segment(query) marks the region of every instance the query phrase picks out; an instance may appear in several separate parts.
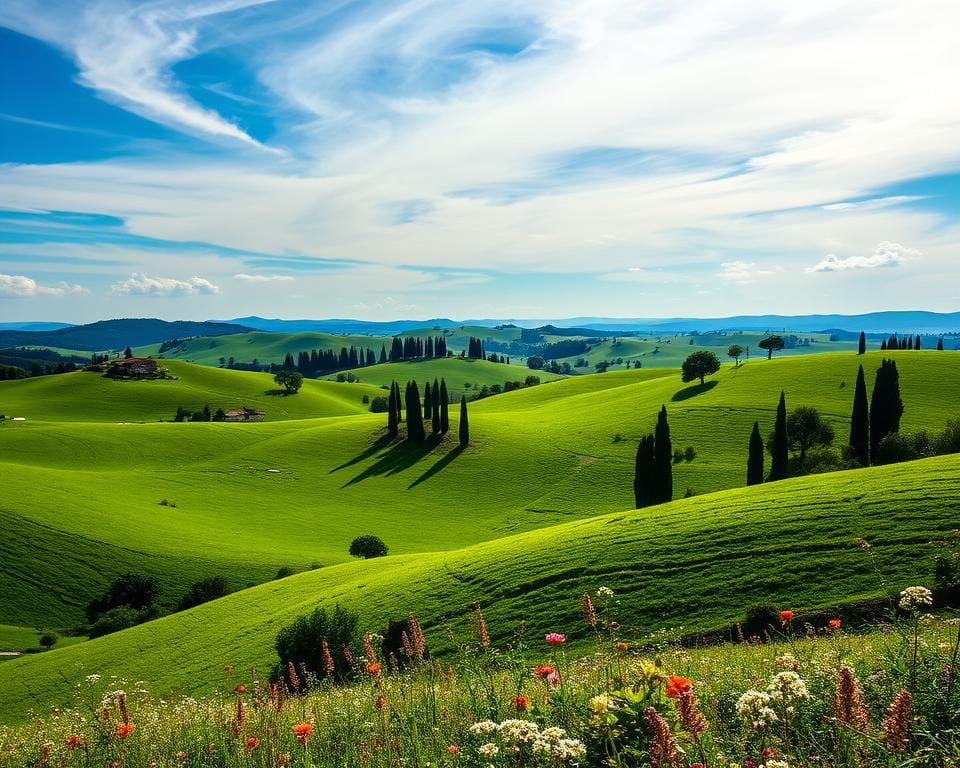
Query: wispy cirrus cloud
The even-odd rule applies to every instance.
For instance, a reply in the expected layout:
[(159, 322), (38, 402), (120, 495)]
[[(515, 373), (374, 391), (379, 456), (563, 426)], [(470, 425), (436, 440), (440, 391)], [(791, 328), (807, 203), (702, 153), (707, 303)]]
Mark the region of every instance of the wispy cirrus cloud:
[(234, 274), (234, 279), (246, 283), (259, 284), (285, 282), (292, 282), (294, 278), (288, 275), (249, 274), (243, 273)]
[(884, 241), (877, 246), (873, 254), (866, 256), (852, 256), (840, 259), (834, 254), (829, 254), (814, 266), (809, 268), (809, 272), (838, 272), (852, 270), (872, 269), (887, 267), (896, 267), (922, 256), (919, 250), (907, 247), (895, 242)]
[(51, 285), (42, 285), (30, 277), (19, 275), (0, 274), (0, 298), (27, 298), (45, 296), (60, 297), (70, 295), (77, 295), (87, 292), (82, 286), (61, 282)]
[(204, 278), (194, 277), (184, 280), (172, 278), (154, 277), (149, 277), (143, 274), (134, 273), (130, 277), (111, 286), (112, 291), (117, 294), (130, 295), (159, 296), (168, 296), (172, 297), (181, 296), (210, 295), (219, 293), (219, 287)]

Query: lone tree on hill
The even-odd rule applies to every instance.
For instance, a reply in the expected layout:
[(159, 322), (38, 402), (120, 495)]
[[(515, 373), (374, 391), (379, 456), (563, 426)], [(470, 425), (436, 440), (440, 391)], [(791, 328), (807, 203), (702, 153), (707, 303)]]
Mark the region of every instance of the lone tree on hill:
[(829, 446), (834, 440), (834, 431), (832, 427), (819, 413), (815, 408), (807, 406), (799, 406), (787, 417), (787, 430), (789, 447), (793, 450), (799, 451), (799, 473), (803, 474), (804, 467), (807, 451), (815, 446)]
[(851, 420), (849, 443), (851, 456), (863, 467), (869, 466), (870, 456), (869, 429), (869, 411), (863, 366), (860, 364), (857, 377)]
[(275, 374), (274, 379), (275, 383), (284, 387), (287, 393), (296, 393), (301, 388), (303, 381), (303, 375), (297, 371), (289, 370), (281, 370)]
[(886, 435), (898, 432), (904, 406), (900, 395), (899, 374), (894, 360), (883, 359), (881, 365), (877, 372), (870, 404), (870, 452), (872, 462), (877, 463), (879, 445)]
[(783, 338), (778, 335), (772, 335), (758, 342), (758, 346), (767, 351), (768, 355), (768, 360), (771, 359), (773, 352), (784, 349), (785, 343)]
[(469, 443), (469, 427), (466, 396), (462, 394), (460, 404), (459, 437), (459, 444), (461, 448), (465, 448)]
[(672, 447), (666, 409), (663, 405), (659, 413), (655, 431), (654, 462), (656, 474), (655, 483), (655, 499), (657, 503), (663, 503), (671, 501), (673, 497), (672, 464)]
[(735, 361), (735, 366), (739, 366), (740, 362), (740, 357), (744, 354), (744, 350), (742, 346), (738, 344), (730, 345), (727, 351), (727, 356), (733, 358)]
[(349, 549), (349, 555), (363, 559), (369, 559), (386, 556), (388, 552), (388, 548), (380, 538), (374, 535), (363, 535), (355, 538), (351, 543)]
[(862, 330), (859, 335), (858, 350), (858, 355), (862, 355), (865, 354), (866, 348), (866, 339), (865, 334)]
[(747, 485), (751, 485), (762, 484), (764, 471), (764, 447), (757, 420), (755, 421), (749, 443), (749, 449), (747, 467)]
[(682, 381), (686, 383), (698, 379), (703, 386), (705, 376), (716, 373), (720, 368), (720, 361), (713, 352), (706, 350), (702, 350), (693, 353), (686, 358), (682, 365)]
[(132, 359), (134, 356), (131, 347), (127, 346), (124, 353), (124, 358), (127, 359)]
[(641, 439), (638, 445), (635, 463), (634, 492), (635, 498), (635, 508), (639, 509), (655, 504), (654, 495), (655, 478), (654, 463), (654, 453), (655, 439), (653, 434), (648, 434)]
[(785, 479), (788, 474), (788, 439), (785, 395), (782, 390), (776, 414), (775, 428), (769, 439), (768, 447), (771, 453), (771, 466), (769, 480), (774, 481)]

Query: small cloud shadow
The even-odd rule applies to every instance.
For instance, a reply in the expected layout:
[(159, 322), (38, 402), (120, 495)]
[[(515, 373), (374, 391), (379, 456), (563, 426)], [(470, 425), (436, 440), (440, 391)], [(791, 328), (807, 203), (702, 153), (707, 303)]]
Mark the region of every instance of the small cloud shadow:
[(671, 400), (675, 402), (683, 401), (709, 391), (718, 385), (718, 380), (711, 380), (703, 384), (699, 384), (682, 389), (677, 392), (672, 396)]

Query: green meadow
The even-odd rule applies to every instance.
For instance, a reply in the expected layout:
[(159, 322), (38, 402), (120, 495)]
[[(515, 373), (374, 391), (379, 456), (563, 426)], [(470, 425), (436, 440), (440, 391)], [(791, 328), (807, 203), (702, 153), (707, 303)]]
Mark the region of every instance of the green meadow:
[[(381, 365), (359, 370), (362, 382), (306, 381), (298, 395), (279, 395), (271, 376), (165, 360), (173, 379), (156, 381), (118, 381), (83, 372), (0, 383), (0, 412), (27, 419), (0, 426), (0, 467), (6, 492), (0, 506), (0, 616), (10, 628), (0, 631), (0, 641), (21, 627), (66, 630), (81, 623), (85, 605), (120, 574), (133, 570), (158, 577), (162, 603), (169, 608), (199, 579), (224, 574), (236, 593), (208, 605), (79, 646), (2, 662), (0, 682), (32, 677), (35, 703), (57, 701), (57, 688), (80, 669), (137, 676), (170, 687), (205, 686), (223, 662), (268, 664), (277, 626), (313, 605), (340, 602), (356, 607), (373, 629), (413, 611), (435, 627), (447, 619), (462, 623), (470, 603), (482, 598), (504, 628), (532, 615), (544, 626), (569, 619), (569, 608), (551, 610), (552, 594), (568, 598), (589, 581), (613, 580), (630, 595), (630, 618), (643, 632), (666, 626), (710, 631), (736, 620), (756, 601), (816, 607), (878, 594), (898, 580), (929, 577), (932, 541), (958, 527), (950, 505), (957, 497), (960, 465), (955, 457), (846, 473), (831, 473), (744, 490), (747, 440), (755, 419), (768, 434), (781, 388), (789, 406), (814, 405), (833, 423), (837, 447), (846, 442), (857, 365), (864, 363), (869, 389), (882, 355), (840, 352), (728, 363), (703, 386), (682, 383), (677, 369), (650, 367), (566, 378), (470, 403), (471, 445), (457, 448), (457, 407), (451, 409), (451, 434), (417, 447), (385, 438), (386, 414), (371, 414), (362, 400), (384, 394), (379, 381), (445, 378), (452, 390), (519, 378), (520, 367), (453, 359)], [(897, 361), (905, 410), (900, 431), (940, 430), (960, 397), (960, 356), (932, 351), (890, 353)], [(637, 440), (651, 430), (661, 404), (668, 409), (674, 449), (694, 448), (694, 459), (673, 464), (675, 503), (633, 513), (632, 476)], [(265, 423), (169, 423), (178, 405), (198, 409), (255, 406), (267, 414)], [(383, 537), (392, 555), (383, 561), (349, 562), (348, 543), (365, 532)], [(0, 716), (13, 716), (21, 691), (0, 694)], [(861, 536), (875, 545), (869, 558), (851, 542)], [(301, 574), (273, 582), (281, 566)]]

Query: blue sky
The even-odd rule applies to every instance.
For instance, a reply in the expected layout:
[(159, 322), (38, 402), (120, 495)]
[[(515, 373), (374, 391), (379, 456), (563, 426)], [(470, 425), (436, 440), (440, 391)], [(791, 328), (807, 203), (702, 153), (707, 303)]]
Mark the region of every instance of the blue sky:
[(718, 0), (694, 4), (617, 0), (452, 3), (427, 0), (372, 2), (285, 0), (5, 0), (0, 15), (0, 320), (88, 321), (106, 317), (224, 318), (252, 314), (287, 317), (458, 317), (673, 316), (960, 308), (960, 103), (950, 97), (960, 76), (955, 37), (960, 11), (954, 2)]

